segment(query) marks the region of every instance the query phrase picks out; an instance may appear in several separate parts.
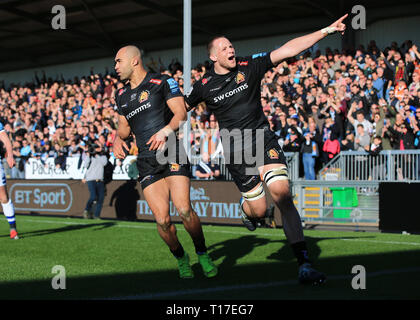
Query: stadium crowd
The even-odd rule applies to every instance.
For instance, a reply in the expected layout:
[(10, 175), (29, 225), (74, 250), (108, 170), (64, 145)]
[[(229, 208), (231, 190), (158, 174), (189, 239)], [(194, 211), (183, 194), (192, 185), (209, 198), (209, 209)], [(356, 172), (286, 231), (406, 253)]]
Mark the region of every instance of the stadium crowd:
[[(416, 45), (407, 40), (399, 46), (395, 42), (381, 51), (372, 40), (367, 47), (360, 46), (352, 54), (328, 48), (324, 54), (307, 52), (281, 63), (266, 74), (261, 84), (262, 106), (271, 128), (276, 134), (285, 152), (300, 152), (306, 179), (316, 179), (316, 171), (342, 150), (364, 151), (374, 155), (383, 150), (404, 150), (420, 148), (420, 53)], [(91, 68), (90, 76), (68, 80), (47, 78), (45, 74), (35, 74), (33, 82), (23, 85), (11, 85), (0, 90), (0, 119), (13, 144), (13, 152), (18, 165), (11, 169), (4, 163), (9, 178), (24, 178), (24, 163), (30, 157), (35, 157), (44, 163), (48, 157), (53, 157), (57, 167), (64, 167), (67, 157), (77, 156), (88, 150), (89, 146), (96, 144), (112, 157), (112, 142), (116, 134), (117, 122), (114, 95), (123, 85), (114, 73), (97, 74)], [(193, 176), (202, 179), (216, 179), (221, 177), (219, 166), (209, 161), (223, 153), (216, 118), (207, 112), (206, 105), (202, 104), (191, 113), (191, 134), (189, 138), (192, 147), (201, 157), (199, 164), (193, 167)], [(173, 62), (167, 67), (151, 59), (147, 65), (149, 71), (165, 73), (173, 77), (183, 89), (184, 76), (180, 62)], [(198, 81), (210, 67), (209, 61), (195, 67), (191, 73), (192, 82)], [(132, 141), (130, 154), (136, 155), (138, 149)]]

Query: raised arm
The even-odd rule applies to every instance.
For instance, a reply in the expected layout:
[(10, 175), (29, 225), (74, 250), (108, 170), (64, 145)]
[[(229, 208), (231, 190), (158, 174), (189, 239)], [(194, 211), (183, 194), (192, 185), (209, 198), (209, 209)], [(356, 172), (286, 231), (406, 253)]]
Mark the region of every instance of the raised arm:
[(285, 59), (295, 56), (301, 52), (311, 47), (316, 43), (330, 34), (337, 32), (344, 33), (346, 26), (342, 21), (349, 15), (346, 14), (332, 24), (330, 26), (312, 33), (291, 40), (276, 50), (272, 51), (270, 57), (273, 64), (275, 65)]
[(356, 104), (354, 103), (356, 102), (353, 102), (350, 108), (350, 109), (347, 114), (347, 117), (350, 122), (350, 123), (354, 125), (354, 122), (355, 120), (352, 115), (355, 109)]

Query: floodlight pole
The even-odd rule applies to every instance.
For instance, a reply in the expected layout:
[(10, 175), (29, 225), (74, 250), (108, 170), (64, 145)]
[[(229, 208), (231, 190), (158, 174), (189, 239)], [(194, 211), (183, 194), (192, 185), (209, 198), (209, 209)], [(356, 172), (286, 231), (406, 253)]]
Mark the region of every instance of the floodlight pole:
[[(191, 86), (191, 26), (192, 22), (191, 7), (191, 0), (184, 0), (183, 26), (183, 76), (184, 84), (183, 86), (184, 90), (184, 94), (188, 94), (190, 90)], [(187, 115), (187, 120), (183, 127), (184, 139), (183, 141), (185, 150), (189, 158), (191, 156), (190, 151), (190, 146), (189, 139), (191, 126), (190, 123), (190, 112)]]

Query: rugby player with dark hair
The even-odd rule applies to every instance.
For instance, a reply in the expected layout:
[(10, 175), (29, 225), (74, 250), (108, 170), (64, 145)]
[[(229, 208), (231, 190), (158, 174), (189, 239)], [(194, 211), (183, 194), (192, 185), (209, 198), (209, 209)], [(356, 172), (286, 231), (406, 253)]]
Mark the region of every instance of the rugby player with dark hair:
[(181, 152), (185, 152), (180, 144), (176, 143), (176, 157), (163, 164), (157, 158), (158, 152), (164, 149), (167, 138), (171, 136), (175, 139), (175, 134), (179, 127), (186, 119), (185, 101), (176, 81), (166, 75), (148, 73), (143, 66), (140, 50), (134, 46), (126, 46), (119, 50), (115, 58), (115, 70), (122, 81), (130, 83), (116, 92), (116, 102), (118, 109), (118, 129), (113, 148), (116, 158), (124, 159), (129, 148), (124, 140), (134, 133), (139, 152), (137, 162), (140, 183), (146, 200), (156, 220), (159, 234), (177, 260), (179, 268), (179, 274), (181, 278), (193, 278), (193, 272), (190, 265), (188, 254), (184, 250), (177, 237), (175, 225), (171, 223), (169, 211), (171, 198), (183, 222), (185, 228), (192, 238), (199, 262), (206, 277), (215, 277), (218, 270), (208, 255), (200, 220), (191, 207), (190, 198), (190, 164), (179, 161)]
[[(186, 95), (187, 110), (194, 108), (201, 102), (205, 102), (210, 112), (214, 113), (217, 119), (221, 130), (225, 129), (229, 132), (240, 130), (244, 144), (238, 151), (237, 143), (232, 143), (230, 138), (225, 142), (221, 133), (227, 167), (242, 195), (240, 202), (242, 213), (242, 219), (246, 227), (251, 231), (256, 229), (258, 219), (265, 216), (267, 206), (263, 182), (265, 182), (273, 199), (280, 210), (285, 234), (297, 259), (299, 267), (298, 278), (301, 283), (319, 284), (324, 282), (326, 278), (324, 274), (315, 270), (309, 260), (300, 217), (294, 203), (289, 189), (288, 170), (285, 157), (275, 134), (269, 128), (269, 124), (263, 112), (261, 101), (260, 83), (266, 72), (288, 58), (292, 57), (309, 48), (328, 35), (337, 32), (344, 34), (345, 25), (342, 21), (346, 18), (346, 14), (328, 27), (318, 31), (291, 40), (279, 48), (268, 53), (261, 53), (243, 58), (237, 57), (232, 43), (224, 36), (213, 38), (208, 45), (209, 58), (214, 62), (211, 70), (204, 75), (202, 79), (194, 84), (191, 91)], [(256, 155), (264, 158), (262, 163), (254, 173), (250, 175), (248, 169), (256, 164), (238, 163), (232, 163), (233, 155), (239, 152), (244, 156), (249, 152), (258, 148), (261, 143), (264, 147), (264, 155)], [(253, 132), (264, 131), (263, 140), (258, 142), (257, 134), (252, 136), (252, 141), (245, 138), (247, 129)], [(225, 152), (227, 146), (230, 152)]]

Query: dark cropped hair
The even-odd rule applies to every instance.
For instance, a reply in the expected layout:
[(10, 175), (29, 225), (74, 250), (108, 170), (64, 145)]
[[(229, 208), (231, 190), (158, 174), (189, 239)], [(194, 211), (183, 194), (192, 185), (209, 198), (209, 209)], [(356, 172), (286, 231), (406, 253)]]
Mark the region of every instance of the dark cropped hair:
[(213, 45), (214, 41), (220, 38), (226, 38), (226, 36), (222, 35), (219, 35), (215, 36), (208, 42), (207, 47), (208, 56), (210, 56), (210, 53), (213, 47)]

